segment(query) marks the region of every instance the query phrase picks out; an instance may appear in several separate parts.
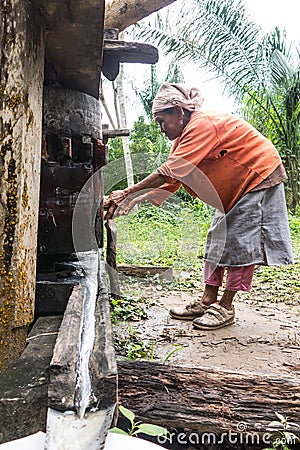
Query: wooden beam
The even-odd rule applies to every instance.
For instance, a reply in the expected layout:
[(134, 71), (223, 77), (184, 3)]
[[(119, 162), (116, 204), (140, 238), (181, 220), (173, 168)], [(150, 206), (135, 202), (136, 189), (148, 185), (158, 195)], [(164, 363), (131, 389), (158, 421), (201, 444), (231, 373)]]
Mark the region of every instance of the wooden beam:
[(87, 356), (88, 360), (83, 363), (84, 367), (87, 365), (88, 374), (82, 374), (90, 377), (91, 387), (91, 396), (90, 401), (85, 407), (89, 409), (94, 407), (98, 409), (112, 405), (116, 402), (117, 378), (117, 372), (114, 349), (113, 347), (106, 279), (105, 264), (102, 256), (97, 251), (84, 269), (87, 270), (86, 280), (82, 280), (82, 284), (75, 286), (68, 303), (60, 329), (50, 365), (49, 402), (49, 407), (58, 411), (79, 411), (81, 398), (80, 384), (84, 382), (78, 368), (82, 365), (81, 358)]
[(135, 23), (155, 12), (162, 8), (168, 6), (176, 0), (125, 0), (116, 0), (110, 3), (109, 3), (105, 10), (105, 28), (116, 28), (122, 31), (126, 28)]
[(15, 439), (23, 437), (41, 430), (45, 432), (48, 399), (49, 365), (62, 317), (56, 316), (50, 317), (39, 318), (36, 322), (27, 338), (27, 346), (21, 357), (0, 375), (0, 444)]
[(158, 50), (154, 46), (147, 44), (132, 42), (128, 42), (112, 40), (106, 40), (104, 46), (102, 70), (104, 76), (112, 82), (117, 76), (119, 72), (119, 63), (136, 63), (155, 64), (158, 60)]
[(46, 64), (45, 73), (46, 83), (50, 85), (59, 85), (63, 87), (77, 91), (83, 92), (96, 98), (99, 98), (99, 84), (102, 59), (104, 11), (105, 0), (78, 0), (74, 3), (67, 0), (31, 0), (35, 7), (42, 11), (45, 24), (47, 27), (47, 35), (45, 53)]
[(155, 64), (158, 60), (158, 52), (157, 48), (151, 45), (143, 43), (131, 42), (120, 41), (112, 40), (104, 40), (104, 61), (106, 57), (110, 57), (116, 55), (119, 61), (123, 63), (136, 63)]
[(56, 342), (50, 366), (50, 380), (48, 392), (49, 398), (49, 406), (57, 410), (74, 410), (74, 396), (76, 385), (76, 367), (78, 356), (78, 343), (81, 331), (81, 326), (82, 308), (84, 297), (84, 286), (78, 285), (73, 288), (72, 294), (69, 299)]
[(230, 431), (237, 432), (237, 424), (242, 423), (246, 424), (247, 431), (264, 431), (271, 421), (276, 420), (275, 411), (289, 417), (292, 422), (300, 423), (300, 392), (299, 377), (276, 378), (262, 374), (223, 371), (217, 368), (210, 369), (202, 367), (180, 367), (171, 365), (136, 361), (132, 362), (124, 361), (118, 361), (119, 385), (119, 400), (121, 404), (135, 412), (140, 420), (163, 425), (170, 428), (183, 428), (200, 432), (210, 432), (219, 434)]
[(117, 137), (128, 136), (130, 135), (130, 130), (128, 129), (108, 129), (104, 127), (102, 128), (103, 142), (106, 143), (107, 143), (108, 139)]
[(173, 271), (172, 267), (164, 266), (142, 266), (131, 264), (121, 264), (116, 267), (118, 271), (128, 276), (141, 277), (146, 277), (149, 275), (153, 276), (154, 275), (158, 275), (162, 278), (168, 280), (172, 280), (173, 276)]
[(51, 450), (59, 448), (72, 448), (74, 440), (85, 448), (95, 449), (104, 440), (111, 423), (117, 399), (117, 372), (112, 337), (104, 260), (101, 252), (83, 252), (80, 259), (86, 276), (81, 285), (75, 288), (68, 304), (59, 333), (50, 367), (50, 382), (48, 394), (47, 434), (45, 448)]
[(95, 401), (94, 405), (101, 409), (109, 407), (117, 402), (117, 387), (118, 383), (117, 366), (113, 340), (112, 330), (110, 316), (110, 306), (107, 283), (107, 276), (105, 268), (105, 262), (101, 254), (99, 254), (98, 283), (98, 290), (97, 299), (95, 307), (95, 340), (92, 354), (90, 360), (90, 369), (91, 373), (93, 394), (95, 395)]

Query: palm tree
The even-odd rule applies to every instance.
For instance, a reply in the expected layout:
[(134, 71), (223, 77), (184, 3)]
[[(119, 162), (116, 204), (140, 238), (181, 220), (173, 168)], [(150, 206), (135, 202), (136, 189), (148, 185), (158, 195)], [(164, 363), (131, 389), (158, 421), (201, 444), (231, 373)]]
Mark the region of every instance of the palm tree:
[(161, 82), (158, 78), (158, 71), (156, 65), (151, 65), (151, 70), (149, 82), (146, 83), (146, 88), (143, 90), (136, 88), (132, 82), (132, 87), (135, 93), (142, 104), (146, 115), (151, 121), (152, 117), (152, 104), (160, 85), (164, 82), (182, 83), (184, 80), (183, 75), (180, 69), (180, 65), (173, 59), (168, 66), (167, 72)]
[(182, 4), (182, 9), (174, 15), (170, 6), (168, 16), (157, 15), (155, 21), (139, 23), (136, 27), (139, 38), (144, 38), (161, 48), (179, 62), (192, 61), (199, 67), (207, 69), (221, 79), (228, 94), (234, 97), (236, 101), (242, 105), (241, 113), (262, 132), (272, 139), (280, 152), (288, 172), (287, 197), (289, 207), (294, 210), (300, 202), (299, 150), (300, 138), (299, 118), (300, 112), (300, 79), (299, 49), (294, 45), (288, 45), (285, 32), (276, 28), (272, 33), (264, 34), (259, 26), (250, 18), (242, 0), (185, 0)]

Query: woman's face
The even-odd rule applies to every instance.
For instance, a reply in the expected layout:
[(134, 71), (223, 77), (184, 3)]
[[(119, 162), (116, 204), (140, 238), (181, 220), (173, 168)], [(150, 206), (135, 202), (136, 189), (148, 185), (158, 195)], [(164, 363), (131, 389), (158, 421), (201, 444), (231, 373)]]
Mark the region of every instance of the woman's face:
[(162, 133), (164, 133), (169, 140), (173, 140), (180, 136), (182, 132), (184, 127), (183, 122), (183, 114), (181, 109), (181, 111), (174, 107), (174, 112), (170, 113), (167, 113), (163, 111), (158, 112), (154, 114), (154, 119), (159, 125)]

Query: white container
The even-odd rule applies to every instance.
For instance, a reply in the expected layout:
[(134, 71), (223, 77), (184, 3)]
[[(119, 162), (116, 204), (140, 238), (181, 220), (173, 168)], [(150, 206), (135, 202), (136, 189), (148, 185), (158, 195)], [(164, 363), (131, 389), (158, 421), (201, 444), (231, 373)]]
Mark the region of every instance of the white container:
[[(137, 438), (115, 433), (108, 433), (106, 441), (104, 450), (158, 450), (162, 448), (162, 447), (142, 439)], [(38, 432), (38, 433), (16, 440), (5, 443), (0, 446), (0, 450), (44, 450), (45, 438), (46, 434), (42, 432)]]

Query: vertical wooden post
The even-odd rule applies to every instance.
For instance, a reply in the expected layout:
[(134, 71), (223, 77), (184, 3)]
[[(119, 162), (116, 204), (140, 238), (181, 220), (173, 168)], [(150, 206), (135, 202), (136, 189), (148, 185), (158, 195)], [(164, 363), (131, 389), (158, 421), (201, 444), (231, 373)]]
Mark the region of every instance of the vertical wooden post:
[(116, 254), (116, 250), (117, 242), (116, 244), (117, 234), (115, 220), (111, 219), (106, 221), (105, 220), (105, 225), (107, 232), (107, 253), (106, 260), (108, 265), (107, 270), (109, 275), (110, 283), (110, 290), (111, 294), (114, 298), (121, 299), (121, 293), (118, 274), (117, 269)]
[(42, 98), (44, 63), (44, 33), (38, 14), (29, 3), (22, 0), (2, 0), (0, 8), (0, 40), (1, 62), (0, 72), (1, 76), (0, 87), (0, 215), (0, 371), (23, 350), (26, 337), (26, 326), (32, 321), (34, 310), (35, 276), (39, 194), (42, 115)]

